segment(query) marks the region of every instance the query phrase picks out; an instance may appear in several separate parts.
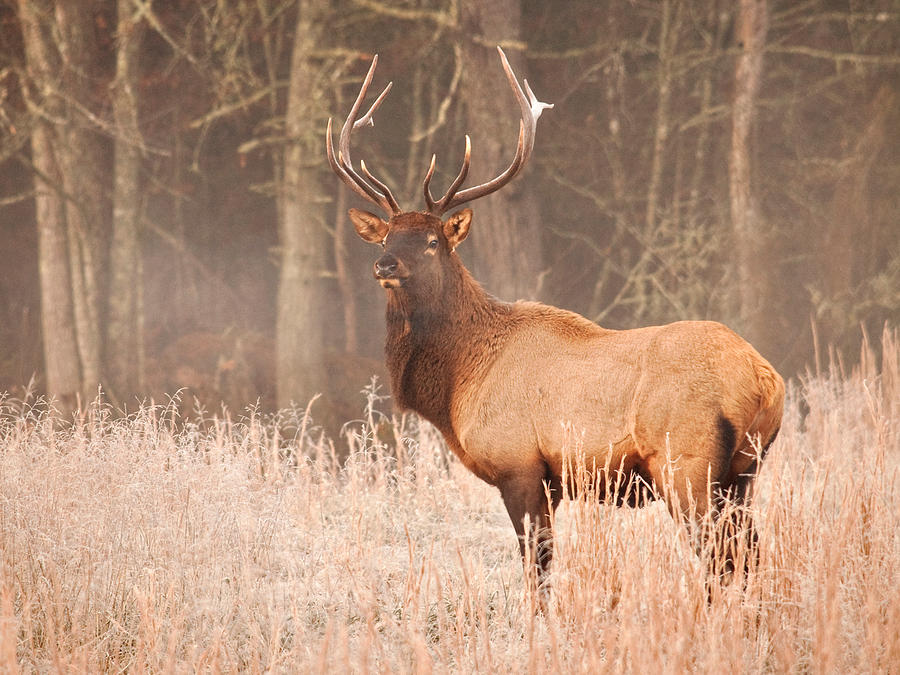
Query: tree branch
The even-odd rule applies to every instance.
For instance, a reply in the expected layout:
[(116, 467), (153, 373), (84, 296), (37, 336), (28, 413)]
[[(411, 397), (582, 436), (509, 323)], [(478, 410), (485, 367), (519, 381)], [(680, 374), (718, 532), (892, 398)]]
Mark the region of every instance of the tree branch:
[(862, 64), (885, 65), (900, 65), (900, 55), (886, 54), (864, 54), (848, 52), (837, 52), (803, 46), (784, 46), (770, 45), (764, 50), (771, 53), (799, 55), (838, 62), (848, 62)]
[(445, 12), (422, 9), (405, 9), (397, 7), (375, 0), (355, 0), (355, 4), (382, 15), (407, 21), (429, 21), (442, 28), (456, 28), (458, 24), (458, 11), (456, 11), (456, 3), (451, 3), (450, 11)]

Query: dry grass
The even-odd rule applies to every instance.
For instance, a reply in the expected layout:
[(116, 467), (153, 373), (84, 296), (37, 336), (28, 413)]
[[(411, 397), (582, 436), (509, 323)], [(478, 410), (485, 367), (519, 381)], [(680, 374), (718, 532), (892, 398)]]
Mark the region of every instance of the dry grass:
[(703, 567), (663, 508), (617, 510), (581, 502), (567, 503), (557, 515), (558, 545), (549, 609), (536, 615), (524, 587), (515, 539), (498, 494), (464, 471), (429, 428), (397, 430), (398, 444), (362, 437), (343, 468), (301, 426), (298, 412), (234, 423), (204, 416), (194, 423), (172, 423), (169, 409), (146, 406), (126, 419), (114, 419), (99, 405), (69, 430), (60, 430), (38, 409), (7, 400), (0, 421), (0, 670), (7, 672), (351, 671), (424, 672), (900, 672), (900, 343), (886, 333), (882, 373), (876, 373), (867, 351), (862, 368), (844, 377), (834, 370), (792, 386), (783, 430), (761, 473), (755, 512), (762, 539), (760, 564), (745, 582), (707, 592)]

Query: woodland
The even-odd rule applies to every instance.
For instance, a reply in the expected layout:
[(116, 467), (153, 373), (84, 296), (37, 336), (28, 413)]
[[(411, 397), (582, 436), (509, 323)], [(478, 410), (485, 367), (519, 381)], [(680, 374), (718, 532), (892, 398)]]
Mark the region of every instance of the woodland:
[[(900, 66), (900, 0), (0, 0), (0, 672), (130, 672), (889, 673), (900, 665)], [(684, 528), (659, 501), (643, 509), (620, 509), (599, 499), (602, 484), (583, 474), (553, 516), (557, 542), (547, 605), (537, 607), (502, 500), (448, 451), (435, 428), (411, 415), (392, 415), (382, 362), (385, 292), (372, 277), (378, 250), (355, 235), (347, 209), (372, 209), (336, 178), (325, 156), (325, 127), (343, 124), (375, 54), (380, 57), (368, 101), (393, 82), (373, 124), (354, 134), (353, 151), (408, 209), (423, 209), (422, 182), (436, 153), (432, 191), (442, 195), (461, 165), (467, 133), (473, 145), (469, 186), (499, 174), (515, 156), (519, 112), (496, 53), (498, 44), (541, 101), (555, 104), (540, 117), (530, 163), (512, 183), (473, 204), (474, 223), (458, 254), (487, 290), (502, 299), (532, 298), (567, 308), (615, 330), (685, 319), (718, 319), (748, 339), (787, 379), (784, 424), (759, 473), (753, 507), (760, 552), (739, 584), (711, 578)]]
[(467, 133), (473, 143), (472, 183), (492, 177), (508, 165), (515, 151), (518, 114), (494, 48), (500, 45), (540, 99), (555, 105), (541, 117), (531, 164), (513, 184), (475, 204), (472, 234), (458, 252), (485, 289), (503, 299), (533, 298), (573, 310), (612, 329), (687, 319), (721, 320), (742, 334), (786, 377), (857, 361), (862, 338), (900, 320), (900, 2), (896, 0), (574, 0), (567, 2), (518, 0), (0, 0), (0, 394), (17, 399), (46, 395), (66, 415), (99, 393), (119, 411), (175, 396), (186, 406), (276, 409), (313, 403), (312, 418), (329, 429), (361, 413), (366, 399), (360, 392), (382, 371), (384, 291), (371, 278), (375, 249), (358, 238), (345, 215), (349, 207), (369, 208), (334, 177), (325, 155), (325, 124), (344, 120), (374, 54), (380, 55), (372, 92), (394, 83), (374, 123), (354, 136), (354, 150), (391, 188), (405, 209), (423, 209), (421, 185), (433, 152), (438, 158), (434, 184), (440, 194), (459, 169)]

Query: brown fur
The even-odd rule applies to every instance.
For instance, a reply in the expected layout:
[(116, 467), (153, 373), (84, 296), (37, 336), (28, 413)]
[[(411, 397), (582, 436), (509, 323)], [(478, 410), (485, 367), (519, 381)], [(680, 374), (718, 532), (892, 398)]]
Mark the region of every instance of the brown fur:
[(757, 458), (751, 438), (766, 446), (775, 438), (781, 421), (784, 393), (782, 377), (746, 342), (721, 323), (690, 321), (623, 331), (607, 330), (572, 312), (533, 302), (504, 303), (488, 295), (471, 277), (454, 250), (467, 234), (472, 212), (466, 208), (443, 221), (427, 213), (402, 213), (385, 222), (372, 214), (351, 210), (351, 217), (363, 239), (384, 244), (385, 252), (375, 265), (376, 276), (387, 289), (387, 364), (396, 403), (425, 417), (441, 431), (451, 449), (473, 473), (499, 489), (525, 551), (525, 517), (535, 529), (542, 552), (537, 565), (543, 574), (550, 557), (549, 510), (559, 502), (566, 449), (572, 446), (572, 432), (582, 439), (585, 465), (619, 467), (660, 488), (670, 468), (675, 493), (668, 500), (673, 513), (703, 514), (709, 506), (708, 489), (742, 500), (748, 495)]

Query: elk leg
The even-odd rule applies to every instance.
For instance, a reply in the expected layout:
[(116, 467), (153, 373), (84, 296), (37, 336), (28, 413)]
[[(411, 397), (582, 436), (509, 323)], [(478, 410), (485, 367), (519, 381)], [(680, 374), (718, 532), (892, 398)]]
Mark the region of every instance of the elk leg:
[[(690, 522), (695, 522), (710, 510), (715, 511), (719, 502), (717, 491), (721, 471), (710, 463), (706, 457), (682, 455), (673, 463), (662, 467), (655, 467), (653, 478), (655, 489), (662, 494), (673, 517), (677, 520), (682, 518)], [(712, 490), (709, 489), (712, 480)]]
[(739, 475), (720, 496), (720, 506), (714, 533), (713, 558), (710, 562), (710, 569), (716, 576), (729, 577), (740, 568), (745, 575), (758, 560), (758, 536), (752, 515), (747, 507), (758, 468), (755, 462), (745, 473)]
[[(559, 503), (560, 495), (558, 483), (547, 476), (546, 467), (542, 466), (531, 471), (508, 477), (498, 484), (505, 505), (519, 540), (520, 552), (526, 566), (529, 560), (533, 561), (536, 573), (536, 580), (539, 585), (544, 582), (552, 559), (552, 528), (550, 515)], [(548, 488), (550, 493), (549, 503), (547, 496)], [(526, 516), (529, 524), (526, 531)]]
[(696, 551), (706, 565), (710, 580), (717, 579), (722, 582), (729, 582), (739, 568), (745, 575), (756, 559), (758, 538), (752, 516), (746, 506), (755, 476), (755, 466), (727, 486), (720, 484), (716, 472), (710, 470), (708, 460), (684, 461), (683, 469), (675, 472), (675, 481), (669, 485), (675, 491), (674, 500), (670, 494), (669, 508), (674, 517), (681, 520), (689, 527)]
[[(754, 520), (747, 506), (753, 496), (754, 485), (759, 469), (759, 462), (764, 458), (779, 432), (780, 428), (776, 427), (762, 446), (758, 455), (748, 467), (743, 467), (739, 474), (732, 468), (728, 487), (724, 492), (723, 500), (728, 500), (735, 508), (720, 518), (721, 523), (717, 523), (715, 549), (717, 557), (721, 552), (724, 562), (721, 572), (725, 575), (730, 575), (741, 568), (745, 577), (750, 568), (759, 563), (759, 540)], [(746, 444), (737, 452), (749, 455), (757, 454), (752, 444)]]
[(688, 527), (695, 551), (705, 563), (710, 577), (725, 580), (730, 579), (735, 569), (736, 562), (743, 561), (743, 569), (749, 567), (756, 542), (756, 533), (749, 513), (743, 506), (754, 476), (742, 476), (726, 488), (721, 483), (721, 472), (704, 457), (681, 455), (675, 465), (668, 468), (668, 479), (663, 488), (671, 514)]
[(731, 580), (736, 572), (742, 572), (744, 577), (758, 559), (758, 537), (752, 515), (742, 504), (732, 503), (726, 505), (713, 524), (712, 545), (708, 553), (707, 567), (711, 576), (725, 582)]

